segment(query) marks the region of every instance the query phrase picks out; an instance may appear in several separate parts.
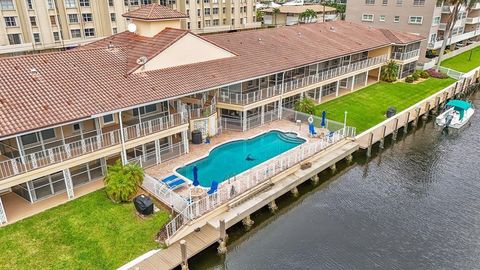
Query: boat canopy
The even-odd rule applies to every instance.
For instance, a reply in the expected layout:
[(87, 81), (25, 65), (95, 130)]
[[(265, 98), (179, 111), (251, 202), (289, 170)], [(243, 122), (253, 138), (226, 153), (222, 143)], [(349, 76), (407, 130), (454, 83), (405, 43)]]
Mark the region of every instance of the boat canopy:
[(461, 100), (449, 100), (446, 105), (449, 106), (455, 107), (455, 110), (461, 111), (462, 110), (466, 110), (470, 108), (471, 106), (471, 104), (465, 101)]

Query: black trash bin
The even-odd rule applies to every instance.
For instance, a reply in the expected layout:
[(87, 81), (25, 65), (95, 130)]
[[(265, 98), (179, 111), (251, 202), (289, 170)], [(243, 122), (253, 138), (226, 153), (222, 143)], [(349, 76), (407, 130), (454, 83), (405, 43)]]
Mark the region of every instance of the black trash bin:
[(140, 214), (145, 215), (149, 215), (153, 214), (154, 210), (154, 205), (152, 201), (149, 197), (142, 194), (134, 198), (134, 204), (136, 209)]
[(386, 112), (386, 117), (388, 118), (393, 117), (396, 113), (396, 108), (394, 107), (389, 107)]
[(193, 131), (192, 132), (192, 144), (201, 144), (202, 142), (202, 134), (200, 130), (195, 130)]

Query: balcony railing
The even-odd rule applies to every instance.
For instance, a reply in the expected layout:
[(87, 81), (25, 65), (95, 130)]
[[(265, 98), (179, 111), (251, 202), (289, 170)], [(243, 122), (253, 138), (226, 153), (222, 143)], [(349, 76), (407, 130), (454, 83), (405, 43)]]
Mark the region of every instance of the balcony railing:
[(392, 52), (391, 57), (392, 59), (401, 60), (406, 60), (419, 56), (419, 49), (408, 52)]
[(480, 17), (467, 17), (465, 23), (468, 24), (476, 24), (480, 23)]
[[(0, 163), (0, 180), (17, 175), (22, 174), (40, 168), (55, 164), (90, 153), (110, 147), (121, 144), (121, 139), (120, 130), (115, 130), (110, 132), (97, 135), (43, 150), (4, 161)], [(125, 142), (177, 126), (186, 123), (187, 117), (182, 113), (178, 113), (154, 119), (124, 128), (124, 134)]]
[(190, 120), (191, 119), (196, 119), (208, 117), (215, 113), (216, 111), (216, 104), (212, 104), (208, 106), (203, 108), (192, 109), (188, 110)]
[[(388, 59), (388, 55), (381, 55), (376, 57), (371, 58), (347, 65), (335, 68), (328, 69), (312, 75), (292, 80), (292, 81), (284, 83), (283, 93), (284, 93), (324, 81), (339, 76), (375, 65), (383, 63)], [(233, 93), (226, 90), (220, 89), (219, 98), (219, 102), (234, 104), (245, 105), (253, 103), (275, 96), (282, 94), (282, 84), (277, 84), (277, 85), (256, 91), (247, 93)]]

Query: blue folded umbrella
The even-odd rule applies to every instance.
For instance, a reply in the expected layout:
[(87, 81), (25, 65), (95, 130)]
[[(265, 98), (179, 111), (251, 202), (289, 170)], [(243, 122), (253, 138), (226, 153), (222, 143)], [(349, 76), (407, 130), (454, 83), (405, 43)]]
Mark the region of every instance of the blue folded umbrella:
[(216, 181), (212, 181), (210, 190), (206, 193), (209, 195), (210, 195), (216, 192), (218, 188), (218, 182)]
[(199, 185), (198, 174), (198, 167), (195, 165), (193, 168), (193, 178), (194, 178), (193, 182), (193, 186), (197, 186)]
[(322, 113), (321, 126), (323, 129), (326, 125), (326, 111), (324, 111)]

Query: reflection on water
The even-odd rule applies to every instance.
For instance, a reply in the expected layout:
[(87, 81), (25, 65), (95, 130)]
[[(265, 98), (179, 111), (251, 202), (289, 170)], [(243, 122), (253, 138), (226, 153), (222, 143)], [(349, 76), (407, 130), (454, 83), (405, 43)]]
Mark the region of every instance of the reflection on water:
[[(366, 160), (363, 154), (356, 157), (356, 163), (349, 167), (339, 166), (340, 172), (332, 177), (330, 172), (323, 172), (321, 179), (329, 179), (320, 186), (312, 187), (310, 183), (305, 183), (300, 189), (302, 196), (296, 199), (287, 196), (279, 200), (280, 212), (274, 215), (265, 210), (253, 217), (257, 225), (247, 233), (240, 225), (228, 230), (231, 237), (228, 254), (221, 256), (216, 255), (215, 246), (189, 261), (191, 269), (480, 269), (480, 113), (476, 112), (471, 125), (462, 132), (445, 135), (435, 128), (433, 122), (428, 122), (406, 136), (400, 136), (395, 144), (387, 143), (383, 151), (375, 153), (371, 160)], [(475, 106), (480, 109), (480, 94), (475, 97)]]

